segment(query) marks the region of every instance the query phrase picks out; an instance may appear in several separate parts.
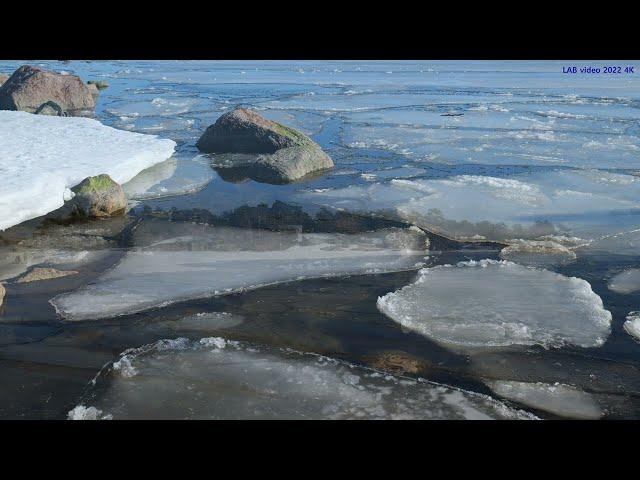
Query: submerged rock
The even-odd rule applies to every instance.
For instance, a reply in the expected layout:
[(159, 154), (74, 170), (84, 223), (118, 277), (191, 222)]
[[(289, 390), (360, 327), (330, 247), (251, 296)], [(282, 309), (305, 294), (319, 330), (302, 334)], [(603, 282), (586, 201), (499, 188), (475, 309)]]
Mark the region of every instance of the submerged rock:
[(403, 352), (385, 352), (373, 358), (371, 364), (373, 368), (385, 371), (389, 371), (395, 374), (402, 375), (407, 373), (416, 374), (425, 368), (425, 363)]
[(286, 183), (297, 180), (314, 172), (332, 168), (333, 161), (319, 146), (305, 135), (293, 129), (266, 119), (255, 112), (245, 109), (237, 109), (223, 115), (212, 125), (208, 127), (197, 143), (197, 147), (205, 153), (228, 154), (220, 157), (216, 156), (215, 166), (222, 170), (230, 170), (230, 175), (240, 178), (244, 177), (267, 183)]
[(126, 200), (124, 192), (121, 186), (113, 180), (109, 175), (104, 174), (99, 176), (88, 177), (72, 189), (74, 196), (70, 202), (74, 208), (74, 214), (85, 217), (97, 217), (114, 216), (124, 213), (126, 206)]
[(53, 105), (57, 105), (64, 114), (71, 116), (86, 116), (92, 114), (95, 107), (95, 102), (89, 89), (78, 76), (70, 75), (65, 75), (47, 71), (26, 65), (16, 70), (13, 74), (0, 88), (0, 110), (19, 110), (31, 113), (52, 114), (54, 110), (56, 115), (61, 115)]
[(46, 280), (58, 278), (76, 274), (78, 273), (78, 271), (70, 270), (60, 270), (53, 268), (36, 267), (18, 279), (16, 283), (28, 283), (30, 282)]

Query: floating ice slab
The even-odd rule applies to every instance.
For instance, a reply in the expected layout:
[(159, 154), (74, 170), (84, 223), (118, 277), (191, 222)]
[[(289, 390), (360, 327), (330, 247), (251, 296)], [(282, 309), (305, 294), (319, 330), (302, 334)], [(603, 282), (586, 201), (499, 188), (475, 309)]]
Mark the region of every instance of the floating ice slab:
[(155, 224), (148, 222), (137, 228), (135, 242), (144, 245), (130, 251), (116, 267), (105, 274), (94, 283), (72, 293), (56, 297), (52, 302), (64, 318), (75, 320), (102, 318), (134, 312), (192, 298), (204, 297), (272, 284), (306, 278), (399, 271), (418, 267), (426, 253), (426, 235), (416, 229), (390, 229), (360, 234), (306, 234), (293, 231), (279, 232), (220, 227), (196, 226), (180, 223), (172, 225), (183, 227), (182, 236), (166, 237), (172, 223)]
[(537, 409), (546, 411), (560, 416), (581, 419), (599, 419), (602, 414), (600, 407), (592, 396), (572, 386), (560, 384), (532, 383), (513, 381), (493, 381), (487, 383), (495, 393), (503, 397)]
[(510, 245), (502, 249), (499, 256), (503, 259), (526, 265), (538, 266), (562, 264), (570, 263), (576, 259), (576, 254), (571, 250), (559, 243), (550, 240), (542, 241), (521, 240), (509, 241)]
[(215, 177), (214, 172), (208, 164), (200, 160), (201, 156), (191, 160), (180, 160), (172, 158), (144, 170), (122, 186), (127, 197), (136, 200), (156, 198), (191, 193), (199, 190)]
[(628, 334), (632, 336), (637, 340), (640, 341), (640, 312), (636, 311), (629, 313), (623, 326), (623, 327)]
[(614, 276), (610, 281), (608, 285), (609, 289), (617, 293), (628, 294), (640, 290), (640, 269), (629, 269)]
[(640, 255), (640, 229), (618, 233), (606, 236), (585, 246), (585, 248), (580, 250), (582, 252), (602, 252), (613, 253), (617, 255), (638, 256)]
[(83, 406), (74, 408), (69, 418), (98, 418), (109, 415), (116, 419), (531, 419), (532, 415), (511, 408), (487, 396), (464, 391), (419, 380), (396, 377), (318, 355), (241, 343), (218, 337), (211, 337), (192, 342), (183, 338), (164, 340), (126, 352), (108, 369), (101, 372), (83, 401)]
[(108, 174), (118, 183), (125, 183), (143, 170), (170, 157), (176, 145), (172, 140), (118, 130), (106, 126), (95, 120), (87, 118), (34, 115), (24, 112), (0, 111), (0, 173), (4, 180), (0, 186), (0, 230), (4, 229), (55, 210), (63, 205), (66, 192), (89, 175)]
[(355, 211), (393, 211), (403, 219), (456, 238), (468, 239), (480, 236), (488, 240), (533, 239), (550, 234), (560, 234), (591, 240), (617, 232), (629, 231), (640, 226), (640, 177), (592, 170), (555, 170), (498, 177), (479, 175), (459, 175), (441, 179), (397, 179), (368, 186), (357, 186), (302, 193), (303, 198), (332, 207)]
[(378, 299), (378, 309), (405, 327), (424, 335), (443, 345), (461, 348), (540, 344), (548, 348), (568, 344), (586, 347), (596, 347), (602, 345), (610, 333), (611, 313), (604, 309), (602, 301), (592, 290), (588, 282), (577, 278), (564, 276), (550, 271), (521, 266), (507, 261), (481, 260), (421, 269), (414, 283)]

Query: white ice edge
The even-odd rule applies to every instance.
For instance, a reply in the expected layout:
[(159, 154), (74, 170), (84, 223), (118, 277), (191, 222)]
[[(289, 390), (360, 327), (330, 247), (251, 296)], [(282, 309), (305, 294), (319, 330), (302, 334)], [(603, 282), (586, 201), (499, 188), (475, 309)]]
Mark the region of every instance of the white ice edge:
[[(192, 341), (179, 336), (123, 351), (116, 361), (102, 369), (98, 375), (107, 383), (106, 395), (95, 396), (90, 389), (79, 405), (69, 412), (69, 419), (90, 419), (135, 418), (166, 413), (149, 410), (145, 397), (152, 394), (162, 402), (162, 392), (172, 399), (175, 394), (181, 395), (183, 366), (189, 365), (202, 370), (200, 374), (188, 370), (187, 378), (199, 378), (197, 383), (187, 380), (191, 385), (185, 401), (189, 404), (174, 409), (171, 416), (193, 415), (197, 418), (213, 416), (245, 418), (266, 405), (272, 419), (280, 414), (307, 417), (338, 418), (409, 418), (538, 419), (535, 415), (509, 406), (489, 396), (424, 379), (394, 375), (311, 352), (302, 352), (288, 348), (269, 347), (230, 340), (220, 337), (207, 337)], [(235, 397), (236, 386), (270, 394), (251, 398), (251, 402)], [(150, 391), (146, 380), (151, 375), (165, 386), (157, 390), (157, 385)], [(204, 395), (211, 400), (203, 403), (196, 400)], [(133, 396), (125, 393), (131, 388), (138, 392)], [(222, 390), (216, 390), (215, 385), (223, 385)], [(206, 390), (200, 390), (202, 384)]]
[(0, 231), (25, 221), (51, 212), (64, 204), (65, 192), (89, 176), (107, 174), (120, 184), (127, 182), (143, 170), (170, 157), (177, 144), (172, 140), (159, 138), (155, 136), (129, 132), (108, 127), (93, 119), (77, 117), (60, 117), (36, 115), (24, 112), (0, 111), (0, 174), (5, 180), (0, 187)]

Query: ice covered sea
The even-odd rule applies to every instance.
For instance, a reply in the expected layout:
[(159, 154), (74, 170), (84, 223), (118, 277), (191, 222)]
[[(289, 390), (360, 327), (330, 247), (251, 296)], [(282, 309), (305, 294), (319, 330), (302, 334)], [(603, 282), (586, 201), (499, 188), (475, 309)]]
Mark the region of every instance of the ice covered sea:
[[(633, 327), (640, 300), (635, 278), (640, 261), (640, 79), (635, 75), (566, 76), (558, 62), (87, 62), (32, 62), (110, 84), (100, 95), (95, 117), (108, 126), (176, 141), (174, 157), (140, 173), (124, 186), (134, 210), (127, 219), (70, 226), (19, 225), (0, 233), (0, 275), (8, 290), (0, 316), (0, 379), (8, 394), (0, 398), (1, 417), (56, 418), (76, 417), (165, 418), (293, 417), (301, 418), (640, 418), (640, 348)], [(311, 135), (332, 157), (337, 167), (327, 174), (290, 185), (270, 185), (227, 177), (194, 148), (200, 133), (221, 114), (237, 106), (249, 107)], [(79, 274), (44, 282), (16, 283), (12, 280), (36, 264), (76, 270)], [(165, 352), (157, 341), (188, 338)], [(23, 62), (0, 62), (0, 73), (10, 73)], [(208, 344), (210, 337), (244, 342)], [(252, 369), (225, 367), (231, 361)], [(180, 394), (179, 385), (194, 394)]]

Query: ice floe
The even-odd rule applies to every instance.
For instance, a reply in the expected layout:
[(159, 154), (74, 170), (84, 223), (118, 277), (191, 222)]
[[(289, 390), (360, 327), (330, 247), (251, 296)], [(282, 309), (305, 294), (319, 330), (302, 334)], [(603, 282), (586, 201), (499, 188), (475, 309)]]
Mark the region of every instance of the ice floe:
[(277, 283), (307, 278), (376, 273), (404, 270), (419, 267), (426, 254), (426, 235), (417, 229), (400, 229), (394, 228), (359, 234), (310, 234), (293, 231), (280, 232), (176, 223), (184, 228), (182, 235), (168, 236), (170, 223), (156, 224), (144, 222), (136, 231), (137, 248), (128, 252), (118, 265), (104, 274), (95, 282), (74, 292), (56, 297), (52, 302), (63, 318), (74, 320), (101, 318), (135, 312), (187, 299), (227, 293)]
[(537, 382), (533, 383), (500, 380), (487, 382), (488, 386), (497, 394), (508, 399), (534, 408), (552, 413), (559, 416), (580, 419), (599, 419), (602, 414), (601, 408), (592, 396), (572, 386), (558, 383), (550, 384)]
[(68, 412), (68, 420), (111, 420), (113, 415), (105, 414), (100, 410), (92, 406), (86, 407), (82, 405), (75, 406), (75, 408)]
[(293, 350), (254, 345), (213, 337), (191, 342), (183, 338), (161, 341), (125, 352), (113, 366), (102, 371), (83, 399), (83, 405), (93, 405), (88, 409), (80, 405), (70, 412), (69, 418), (101, 417), (107, 414), (116, 419), (156, 418), (161, 419), (534, 419), (533, 415), (512, 408), (487, 396), (415, 379), (397, 377), (319, 355), (298, 352)]
[(610, 333), (611, 313), (604, 309), (602, 300), (592, 290), (588, 282), (578, 278), (565, 276), (545, 270), (522, 266), (508, 261), (484, 260), (461, 262), (456, 265), (444, 265), (420, 270), (415, 282), (378, 299), (378, 308), (388, 316), (405, 327), (426, 336), (443, 345), (460, 348), (539, 344), (546, 347), (555, 347), (569, 344), (584, 347), (596, 347), (602, 345)]
[(623, 326), (623, 327), (626, 332), (640, 342), (640, 311), (634, 311), (629, 313)]
[(203, 188), (215, 175), (209, 164), (198, 160), (202, 157), (197, 157), (192, 160), (181, 160), (172, 158), (144, 170), (122, 186), (127, 198), (135, 200), (147, 199), (191, 193)]
[(440, 179), (395, 179), (370, 185), (355, 185), (321, 191), (300, 193), (303, 198), (331, 207), (360, 212), (390, 212), (413, 223), (456, 238), (467, 239), (479, 235), (488, 240), (533, 239), (550, 235), (577, 236), (580, 244), (617, 232), (623, 232), (640, 227), (640, 178), (630, 175), (616, 174), (593, 170), (552, 170), (516, 174), (505, 177), (481, 175), (458, 175)]
[(499, 256), (503, 259), (526, 265), (540, 266), (570, 263), (576, 259), (576, 254), (571, 250), (559, 243), (548, 240), (544, 241), (526, 240), (510, 240), (510, 245), (502, 249)]
[(626, 294), (633, 293), (640, 290), (640, 269), (630, 269), (616, 275), (609, 281), (608, 288), (617, 293)]
[(607, 235), (595, 241), (591, 242), (582, 249), (581, 252), (600, 252), (613, 253), (617, 255), (636, 256), (640, 256), (640, 228), (635, 230)]
[(53, 211), (63, 205), (65, 192), (88, 176), (108, 173), (117, 183), (125, 183), (143, 170), (170, 157), (176, 144), (171, 140), (114, 129), (90, 118), (45, 116), (13, 111), (0, 111), (0, 173), (5, 180), (0, 187), (0, 230)]

